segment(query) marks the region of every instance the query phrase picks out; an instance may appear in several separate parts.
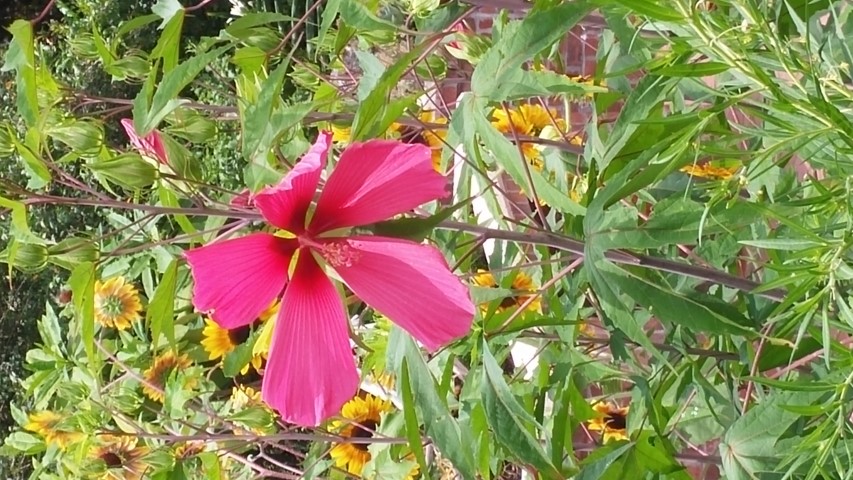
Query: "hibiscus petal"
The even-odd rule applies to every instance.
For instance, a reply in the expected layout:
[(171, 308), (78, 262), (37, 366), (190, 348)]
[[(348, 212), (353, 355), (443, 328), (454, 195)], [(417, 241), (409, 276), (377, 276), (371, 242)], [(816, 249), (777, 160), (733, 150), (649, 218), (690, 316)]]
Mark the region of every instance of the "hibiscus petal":
[(259, 209), (266, 220), (276, 227), (298, 234), (304, 232), (306, 214), (320, 178), (322, 171), (325, 166), (331, 139), (331, 132), (320, 132), (316, 142), (302, 158), (281, 181), (278, 185), (264, 189), (254, 196), (254, 203)]
[(280, 238), (266, 233), (256, 233), (244, 237), (215, 243), (185, 252), (194, 279), (193, 302), (197, 310), (211, 313), (211, 318), (224, 328), (231, 329), (251, 323), (280, 295), (286, 283), (288, 267), (296, 245), (296, 240)]
[(450, 270), (442, 254), (434, 247), (404, 240), (382, 237), (355, 236), (347, 238), (326, 239), (322, 254), (355, 294), (372, 307), (406, 330), (429, 349), (434, 350), (454, 339), (464, 336), (469, 332), (475, 312), (469, 290)]
[(121, 124), (124, 128), (128, 136), (132, 146), (138, 150), (140, 154), (151, 157), (155, 160), (162, 164), (168, 164), (168, 157), (166, 150), (159, 133), (157, 130), (152, 130), (146, 137), (141, 137), (137, 134), (133, 125), (133, 121), (129, 117), (121, 120)]
[(410, 145), (395, 141), (374, 140), (369, 142), (352, 144), (342, 154), (338, 164), (323, 188), (310, 228), (312, 232), (318, 233), (338, 228), (364, 225), (386, 219), (394, 215), (408, 211), (426, 202), (446, 196), (447, 180), (433, 169), (431, 149), (423, 145)]
[(263, 379), (262, 394), (265, 401), (279, 412), (286, 421), (304, 426), (315, 426), (336, 413), (356, 392), (359, 380), (350, 345), (344, 306), (338, 292), (314, 259), (309, 251), (302, 250), (292, 280), (285, 293), (273, 336), (273, 342)]

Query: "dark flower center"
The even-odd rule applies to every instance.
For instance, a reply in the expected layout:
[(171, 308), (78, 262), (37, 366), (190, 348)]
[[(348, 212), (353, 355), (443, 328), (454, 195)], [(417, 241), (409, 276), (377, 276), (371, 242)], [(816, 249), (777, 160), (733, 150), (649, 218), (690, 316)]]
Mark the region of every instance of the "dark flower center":
[(613, 429), (620, 430), (624, 430), (626, 427), (626, 416), (622, 414), (616, 413), (609, 413), (605, 419), (605, 424), (609, 427)]
[[(358, 425), (354, 424), (350, 437), (354, 438), (372, 438), (373, 435), (378, 423), (372, 420), (366, 420), (359, 423)], [(364, 443), (355, 443), (354, 446), (360, 450), (367, 451), (368, 444)]]
[(108, 468), (116, 468), (122, 466), (123, 462), (121, 456), (114, 452), (107, 452), (100, 456), (103, 461), (104, 461)]
[(517, 302), (515, 297), (506, 297), (501, 301), (500, 306), (500, 307), (505, 308), (509, 308), (517, 305)]
[(251, 332), (251, 328), (249, 324), (235, 329), (228, 330), (228, 335), (232, 345), (237, 345), (241, 344), (247, 340)]

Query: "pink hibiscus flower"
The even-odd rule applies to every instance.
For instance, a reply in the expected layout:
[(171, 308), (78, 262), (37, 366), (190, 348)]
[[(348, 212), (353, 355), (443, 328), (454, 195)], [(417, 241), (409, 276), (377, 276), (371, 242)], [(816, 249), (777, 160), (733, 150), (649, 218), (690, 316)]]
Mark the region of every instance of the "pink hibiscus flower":
[(168, 158), (166, 150), (159, 133), (156, 129), (151, 131), (147, 136), (141, 137), (137, 134), (133, 125), (133, 121), (129, 118), (121, 119), (121, 124), (125, 130), (133, 147), (137, 149), (141, 155), (150, 157), (162, 164), (168, 165)]
[[(308, 213), (327, 159), (332, 134), (323, 131), (314, 145), (277, 186), (266, 188), (254, 196), (254, 203), (269, 224), (292, 233), (296, 238), (285, 238), (267, 233), (255, 233), (197, 248), (186, 253), (195, 283), (193, 301), (198, 310), (207, 312), (224, 328), (231, 329), (250, 323), (284, 292), (261, 389), (263, 398), (289, 422), (314, 427), (340, 410), (341, 406), (357, 392), (359, 379), (349, 340), (347, 313), (339, 293), (323, 269), (330, 268), (368, 305), (398, 324), (431, 350), (468, 333), (475, 310), (467, 287), (451, 272), (442, 254), (434, 247), (401, 239), (364, 235), (344, 235), (345, 229), (378, 222), (445, 195), (445, 179), (433, 170), (429, 148), (422, 145), (408, 145), (395, 141), (372, 141), (352, 144), (344, 151), (317, 200), (313, 215)], [(287, 282), (292, 260), (296, 263)]]

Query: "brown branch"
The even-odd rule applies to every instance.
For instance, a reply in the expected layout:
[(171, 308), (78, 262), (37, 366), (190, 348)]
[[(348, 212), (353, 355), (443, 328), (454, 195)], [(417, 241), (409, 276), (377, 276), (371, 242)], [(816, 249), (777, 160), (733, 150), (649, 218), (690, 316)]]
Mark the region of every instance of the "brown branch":
[(30, 21), (30, 24), (34, 26), (41, 22), (49, 13), (52, 9), (55, 4), (55, 0), (50, 0), (44, 8), (37, 17)]

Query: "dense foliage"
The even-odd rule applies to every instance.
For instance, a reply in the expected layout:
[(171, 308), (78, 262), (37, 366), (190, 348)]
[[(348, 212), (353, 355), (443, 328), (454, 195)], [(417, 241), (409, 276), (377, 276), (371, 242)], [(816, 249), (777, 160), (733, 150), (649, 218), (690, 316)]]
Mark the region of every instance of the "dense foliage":
[[(140, 9), (82, 1), (56, 3), (64, 17), (50, 24), (58, 43), (27, 21), (15, 21), (4, 67), (15, 110), (0, 125), (0, 156), (15, 160), (0, 180), (3, 260), (14, 303), (24, 287), (47, 308), (37, 320), (39, 343), (26, 354), (28, 373), (11, 413), (18, 427), (6, 439), (1, 453), (33, 460), (32, 478), (575, 478), (848, 479), (851, 426), (851, 212), (849, 171), (853, 171), (853, 58), (850, 2), (825, 0), (695, 2), (686, 0), (541, 1), (333, 0), (283, 8), (278, 2), (158, 2)], [(314, 326), (288, 300), (288, 293), (306, 303), (344, 302), (360, 388), (328, 418), (328, 403), (316, 407), (320, 425), (293, 414), (293, 398), (347, 375), (348, 347), (337, 366), (286, 357), (305, 379), (303, 390), (264, 373), (283, 366), (282, 330)], [(223, 253), (221, 276), (199, 252), (236, 238), (301, 246), (280, 270), (292, 283), (278, 289), (255, 254), (238, 263)], [(384, 212), (402, 197), (425, 199), (392, 218), (346, 224), (347, 202), (323, 212), (323, 195), (343, 168), (359, 181), (350, 203), (393, 195), (373, 207)], [(601, 25), (594, 76), (569, 73), (560, 45), (577, 26)], [(477, 304), (471, 331), (458, 339), (447, 307), (410, 313), (429, 318), (427, 331), (400, 321), (400, 296), (419, 309), (437, 299)], [(407, 240), (371, 276), (380, 287), (368, 292), (350, 270), (370, 260), (345, 248), (389, 236)], [(328, 137), (334, 143), (313, 204), (315, 184), (302, 194), (306, 209), (268, 202), (271, 194), (296, 190), (319, 157), (310, 144)], [(469, 29), (470, 21), (487, 4), (516, 9), (496, 16), (489, 34)], [(412, 172), (382, 159), (377, 144), (398, 148), (399, 164), (419, 168), (425, 185), (396, 184)], [(305, 294), (306, 264), (312, 257), (324, 267), (308, 273), (338, 287)], [(467, 287), (462, 301), (437, 279), (449, 268)], [(437, 252), (448, 264), (437, 268), (432, 252), (395, 263), (402, 251)], [(421, 194), (441, 173), (448, 197)], [(307, 336), (305, 342), (324, 347), (341, 330)], [(338, 227), (325, 237), (310, 229), (316, 220)], [(253, 314), (245, 326), (222, 313)], [(260, 309), (255, 291), (275, 290)], [(101, 13), (122, 22), (106, 26), (95, 21)]]

